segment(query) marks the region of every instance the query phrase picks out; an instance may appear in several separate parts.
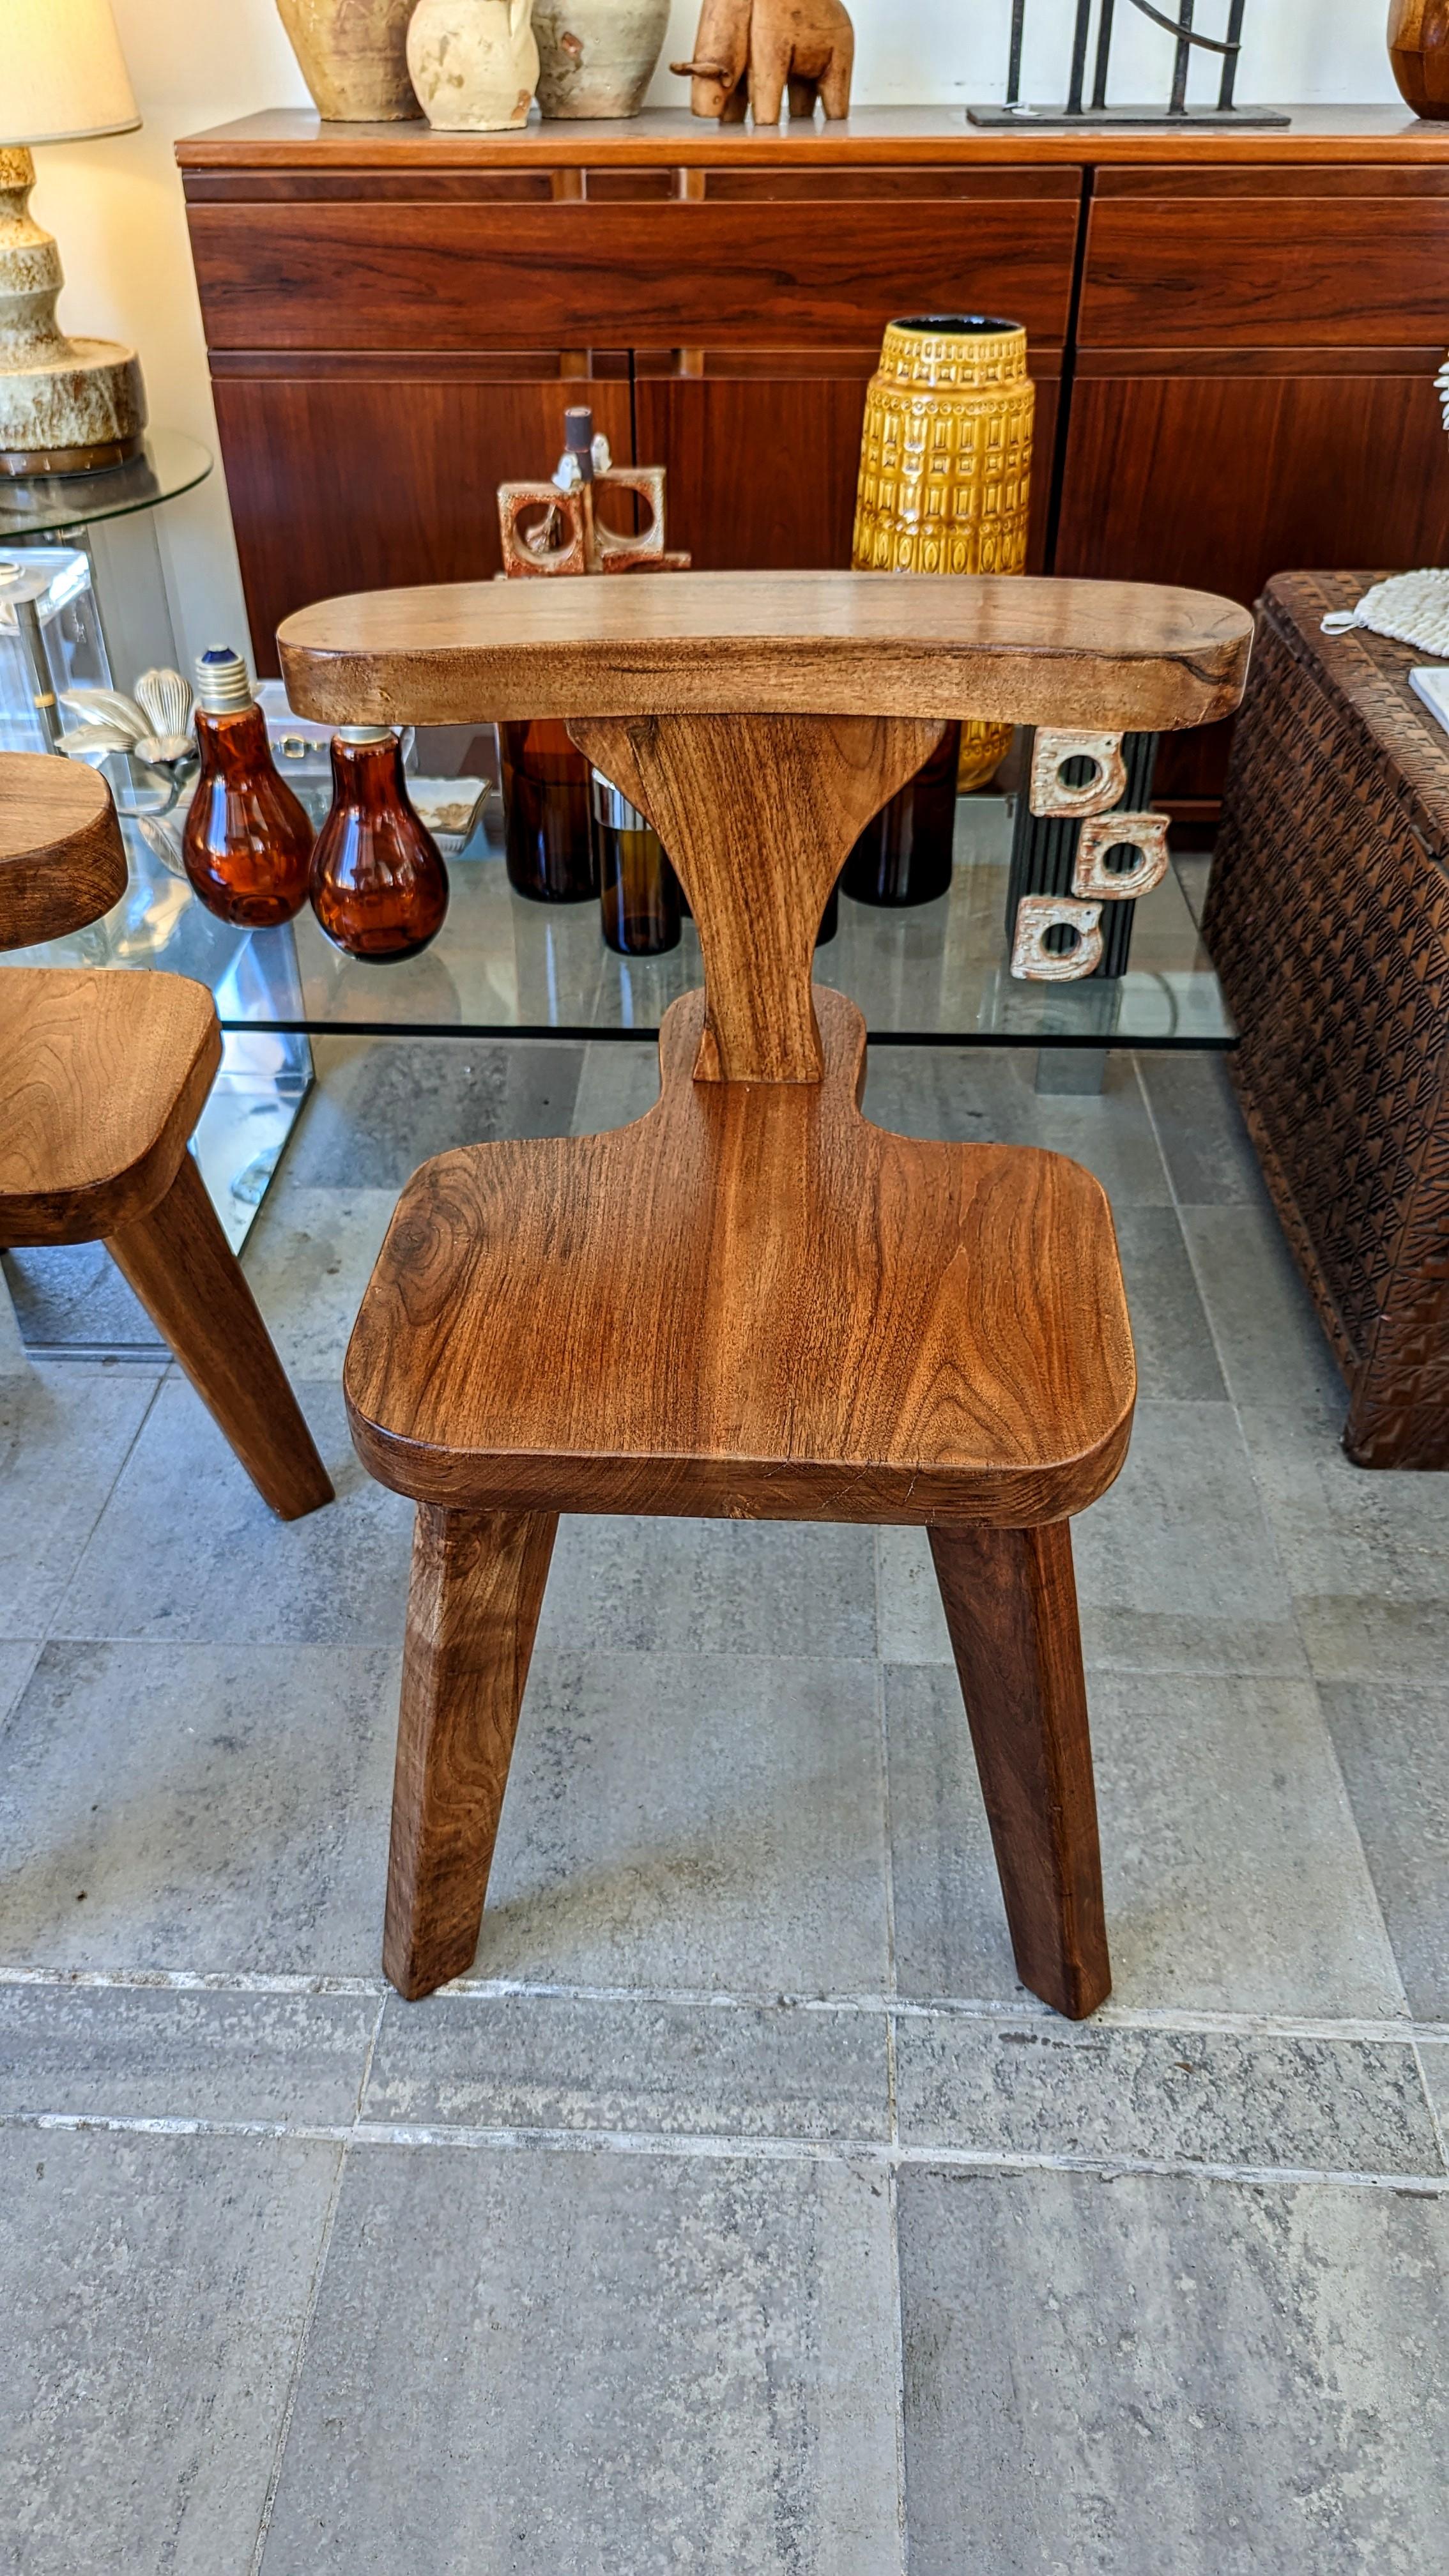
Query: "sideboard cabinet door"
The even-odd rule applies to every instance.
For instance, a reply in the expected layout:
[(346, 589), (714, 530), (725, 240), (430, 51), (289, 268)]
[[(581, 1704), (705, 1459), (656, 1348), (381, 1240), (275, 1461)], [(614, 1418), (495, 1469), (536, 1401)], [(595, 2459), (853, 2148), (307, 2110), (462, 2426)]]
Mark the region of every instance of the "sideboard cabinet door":
[[(1289, 569), (1404, 569), (1449, 557), (1449, 456), (1433, 382), (1449, 331), (1443, 280), (1449, 275), (1449, 170), (1416, 164), (1389, 168), (1110, 169), (1099, 172), (1089, 222), (1055, 568), (1061, 574), (1163, 581), (1227, 593), (1250, 606), (1272, 574)], [(1229, 729), (1222, 725), (1163, 747), (1158, 790), (1180, 805), (1212, 802), (1221, 788)]]
[(628, 356), (594, 353), (594, 373), (581, 377), (558, 352), (455, 358), (360, 359), (345, 353), (213, 360), (213, 391), (258, 672), (277, 674), (275, 628), (292, 611), (319, 599), (366, 589), (490, 578), (501, 569), (496, 486), (505, 479), (548, 479), (562, 451), (564, 407), (588, 402), (619, 463), (633, 460)]

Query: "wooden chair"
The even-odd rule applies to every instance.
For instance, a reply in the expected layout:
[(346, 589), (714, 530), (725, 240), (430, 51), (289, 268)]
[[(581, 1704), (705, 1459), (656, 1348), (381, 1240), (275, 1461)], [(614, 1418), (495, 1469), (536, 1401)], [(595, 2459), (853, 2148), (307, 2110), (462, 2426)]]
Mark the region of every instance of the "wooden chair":
[[(333, 1488), (187, 1146), (221, 1060), (221, 1036), (212, 999), (202, 985), (170, 974), (13, 967), (0, 968), (0, 1243), (8, 1248), (103, 1240), (266, 1501), (285, 1520), (331, 1501)], [(128, 866), (105, 781), (69, 760), (46, 755), (0, 754), (0, 948), (27, 946), (81, 928), (108, 910), (125, 890)]]
[(963, 714), (1119, 732), (1187, 726), (1229, 713), (1241, 693), (1251, 621), (1226, 601), (1124, 585), (837, 574), (465, 587), (362, 596), (303, 612), (280, 630), (290, 702), (314, 718), (435, 722), (550, 714), (656, 826), (686, 887), (700, 933), (707, 985), (669, 1010), (661, 1034), (662, 1099), (634, 1126), (590, 1138), (468, 1146), (425, 1163), (404, 1191), (360, 1312), (345, 1367), (352, 1436), (370, 1472), (417, 1502), (383, 1965), (403, 1995), (418, 1997), (467, 1968), (472, 1956), (558, 1512), (621, 1512), (923, 1524), (928, 1529), (977, 1756), (1018, 1968), (1027, 1986), (1074, 2018), (1096, 2007), (1110, 1983), (1068, 1517), (1100, 1496), (1123, 1462), (1134, 1398), (1133, 1354), (1110, 1214), (1097, 1180), (1067, 1159), (1030, 1149), (910, 1141), (861, 1117), (865, 1026), (847, 999), (810, 983), (813, 939), (831, 886), (861, 827)]

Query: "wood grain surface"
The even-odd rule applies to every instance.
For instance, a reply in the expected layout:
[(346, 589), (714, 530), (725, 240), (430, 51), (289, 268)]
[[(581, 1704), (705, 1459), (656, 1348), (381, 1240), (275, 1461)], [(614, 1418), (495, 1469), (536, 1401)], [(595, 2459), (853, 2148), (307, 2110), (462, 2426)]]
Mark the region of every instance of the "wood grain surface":
[(1128, 730), (1173, 730), (1231, 712), (1241, 696), (1253, 628), (1247, 611), (1212, 595), (1136, 584), (886, 574), (744, 573), (672, 575), (668, 580), (460, 585), (357, 595), (321, 603), (288, 619), (277, 638), (290, 701), (298, 713), (333, 722), (449, 722), (548, 715), (572, 717), (670, 713), (783, 713), (963, 717)]
[(169, 974), (15, 967), (0, 969), (0, 1090), (6, 1105), (0, 1128), (0, 1241), (8, 1245), (87, 1242), (141, 1216), (169, 1188), (221, 1061), (221, 1036), (211, 995), (200, 983)]
[(555, 1535), (556, 1514), (445, 1511), (421, 1504), (416, 1517), (405, 1643), (383, 1953), (384, 1971), (401, 1994), (414, 1999), (466, 1969), (474, 1956), (517, 1724)]
[[(168, 1191), (150, 1209), (107, 1231), (107, 1247), (266, 1502), (285, 1521), (302, 1516), (333, 1500), (333, 1487), (191, 1153), (183, 1149)], [(170, 977), (115, 976), (117, 983), (170, 982)]]
[(0, 752), (0, 949), (31, 946), (82, 928), (111, 909), (125, 891), (128, 870), (120, 828), (107, 782), (90, 768), (59, 755)]
[(983, 1518), (1028, 1525), (1081, 1510), (1110, 1484), (1126, 1451), (1134, 1394), (1132, 1348), (1109, 1208), (1097, 1180), (1069, 1160), (1023, 1149), (924, 1142), (892, 1135), (860, 1117), (865, 1024), (844, 996), (818, 986), (813, 997), (826, 1060), (819, 1083), (717, 1083), (692, 1080), (704, 1024), (701, 994), (676, 1002), (661, 1030), (662, 1099), (643, 1121), (593, 1138), (486, 1143), (426, 1163), (402, 1195), (352, 1337), (344, 1375), (354, 1439), (370, 1473), (419, 1500), (474, 1509), (607, 1511), (920, 1523)]
[(1081, 2018), (1106, 1999), (1110, 1982), (1091, 1750), (1069, 1526), (1064, 1522), (1036, 1529), (932, 1528), (930, 1542), (977, 1761), (1018, 1970), (1024, 1984), (1069, 2018)]

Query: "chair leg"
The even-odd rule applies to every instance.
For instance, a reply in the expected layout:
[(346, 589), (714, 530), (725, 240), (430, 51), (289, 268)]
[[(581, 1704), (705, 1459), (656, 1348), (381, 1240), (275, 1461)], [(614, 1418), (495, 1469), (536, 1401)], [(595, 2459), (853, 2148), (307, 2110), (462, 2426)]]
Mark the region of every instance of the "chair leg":
[(1019, 1975), (1027, 1986), (1068, 2018), (1079, 2019), (1098, 2007), (1110, 1990), (1095, 1799), (1069, 1523), (1007, 1530), (979, 1524), (931, 1528), (931, 1547), (974, 1746)]
[(333, 1488), (234, 1253), (210, 1201), (196, 1164), (188, 1151), (167, 1194), (144, 1216), (105, 1239), (113, 1257), (268, 1505), (285, 1521), (300, 1517), (333, 1500)]
[(384, 1972), (403, 1997), (417, 1999), (466, 1969), (474, 1957), (512, 1750), (557, 1524), (554, 1513), (474, 1512), (422, 1504), (417, 1509), (407, 1621), (383, 1952)]

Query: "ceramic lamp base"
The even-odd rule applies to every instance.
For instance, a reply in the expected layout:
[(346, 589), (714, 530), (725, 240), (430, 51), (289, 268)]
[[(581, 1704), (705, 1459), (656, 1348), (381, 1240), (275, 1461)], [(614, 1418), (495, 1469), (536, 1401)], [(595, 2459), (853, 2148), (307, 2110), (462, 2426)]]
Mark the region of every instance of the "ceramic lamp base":
[(21, 366), (0, 366), (0, 474), (19, 476), (94, 471), (122, 463), (140, 452), (147, 407), (136, 353), (117, 343), (84, 339), (67, 341), (40, 360)]

